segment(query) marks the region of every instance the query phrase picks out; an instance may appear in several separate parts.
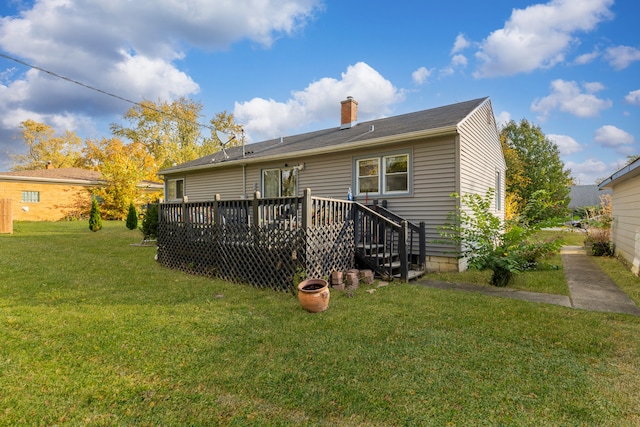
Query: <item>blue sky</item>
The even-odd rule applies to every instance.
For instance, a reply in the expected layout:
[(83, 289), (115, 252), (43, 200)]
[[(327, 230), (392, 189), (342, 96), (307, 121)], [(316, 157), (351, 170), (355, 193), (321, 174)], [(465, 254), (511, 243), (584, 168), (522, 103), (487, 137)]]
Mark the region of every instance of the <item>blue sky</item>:
[[(609, 176), (626, 161), (627, 155), (640, 154), (640, 32), (636, 29), (640, 6), (635, 0), (470, 1), (466, 0), (444, 2), (359, 0), (183, 0), (97, 1), (80, 0), (5, 0), (0, 6), (0, 53), (130, 100), (169, 100), (184, 96), (201, 102), (204, 107), (202, 124), (219, 111), (233, 112), (252, 141), (338, 126), (340, 100), (352, 95), (359, 103), (360, 121), (416, 111), (489, 95), (498, 123), (525, 118), (537, 124), (560, 148), (562, 159), (580, 184), (594, 184), (596, 179)], [(109, 123), (118, 122), (131, 105), (0, 56), (0, 170), (10, 170), (9, 154), (25, 149), (16, 138), (21, 120), (32, 119), (49, 124), (59, 131), (72, 130), (84, 138), (109, 137)]]

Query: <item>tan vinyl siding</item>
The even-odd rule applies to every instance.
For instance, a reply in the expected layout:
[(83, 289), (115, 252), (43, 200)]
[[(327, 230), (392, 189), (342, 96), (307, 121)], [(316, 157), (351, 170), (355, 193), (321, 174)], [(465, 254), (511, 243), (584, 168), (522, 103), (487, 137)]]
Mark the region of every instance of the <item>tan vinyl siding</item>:
[(496, 187), (496, 172), (500, 173), (501, 182), (500, 209), (495, 212), (500, 218), (504, 219), (504, 176), (506, 167), (492, 110), (490, 101), (487, 101), (469, 116), (459, 125), (460, 135), (460, 194), (471, 193), (484, 195), (488, 189)]
[[(420, 140), (386, 147), (379, 147), (348, 152), (342, 152), (319, 156), (305, 157), (247, 165), (245, 169), (246, 195), (252, 199), (255, 185), (260, 189), (262, 170), (304, 164), (304, 169), (298, 173), (298, 192), (301, 196), (305, 188), (311, 188), (313, 196), (346, 199), (349, 186), (354, 187), (353, 167), (355, 159), (368, 156), (382, 156), (394, 152), (409, 152), (411, 157), (411, 194), (398, 196), (375, 196), (380, 201), (387, 200), (389, 209), (412, 222), (418, 224), (424, 221), (427, 229), (427, 242), (438, 238), (439, 234), (436, 228), (446, 222), (448, 214), (455, 209), (455, 201), (450, 196), (456, 189), (455, 135), (445, 138)], [(184, 175), (166, 175), (166, 179), (185, 178), (185, 193), (191, 201), (212, 200), (215, 194), (220, 194), (223, 199), (239, 199), (242, 194), (243, 173), (241, 165), (227, 168), (221, 167)], [(451, 248), (428, 245), (428, 255), (439, 255)], [(364, 202), (364, 198), (360, 197), (358, 201)]]
[(614, 220), (612, 227), (612, 240), (615, 245), (615, 251), (617, 255), (622, 257), (630, 265), (633, 272), (638, 276), (640, 267), (640, 216), (637, 215), (640, 210), (640, 176), (639, 176), (613, 186), (612, 213)]
[(184, 175), (172, 175), (169, 179), (178, 179), (182, 177), (185, 181), (184, 186), (185, 195), (189, 197), (189, 201), (202, 201), (213, 200), (216, 194), (220, 194), (223, 199), (240, 199), (243, 194), (242, 183), (243, 183), (242, 166), (234, 166), (227, 168), (222, 168), (216, 169), (215, 175), (210, 171), (205, 171)]

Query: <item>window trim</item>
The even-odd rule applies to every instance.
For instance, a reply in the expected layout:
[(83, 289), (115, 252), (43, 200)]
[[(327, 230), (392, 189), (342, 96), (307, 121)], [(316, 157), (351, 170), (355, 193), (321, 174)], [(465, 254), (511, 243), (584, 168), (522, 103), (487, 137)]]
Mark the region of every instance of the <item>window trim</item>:
[(502, 189), (502, 174), (500, 170), (496, 170), (495, 181), (495, 210), (498, 212), (502, 211), (502, 201), (501, 197)]
[[(399, 150), (355, 157), (353, 159), (353, 181), (354, 195), (359, 197), (366, 196), (392, 197), (397, 196), (410, 196), (413, 192), (413, 173), (412, 168), (413, 150)], [(407, 191), (386, 191), (387, 176), (386, 171), (385, 159), (392, 157), (403, 156), (407, 156)], [(360, 162), (365, 160), (377, 160), (378, 164), (378, 192), (360, 192), (360, 185), (359, 166)]]

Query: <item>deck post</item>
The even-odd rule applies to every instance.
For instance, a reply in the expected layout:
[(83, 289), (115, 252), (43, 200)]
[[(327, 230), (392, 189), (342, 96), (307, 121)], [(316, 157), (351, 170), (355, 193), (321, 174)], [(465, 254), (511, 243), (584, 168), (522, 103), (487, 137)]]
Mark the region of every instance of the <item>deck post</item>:
[(401, 223), (401, 228), (399, 231), (399, 254), (401, 265), (400, 277), (402, 281), (408, 281), (409, 266), (408, 259), (407, 249), (408, 233), (408, 223), (405, 219)]
[(189, 219), (189, 213), (187, 209), (188, 198), (189, 197), (185, 196), (182, 199), (182, 208), (183, 222), (185, 226), (190, 222)]
[(253, 216), (253, 224), (256, 228), (260, 226), (260, 211), (259, 209), (261, 196), (260, 191), (256, 191), (255, 190), (254, 195), (252, 202)]
[(307, 187), (304, 191), (304, 197), (302, 209), (302, 226), (304, 230), (306, 230), (311, 227), (312, 223), (312, 202), (311, 189)]

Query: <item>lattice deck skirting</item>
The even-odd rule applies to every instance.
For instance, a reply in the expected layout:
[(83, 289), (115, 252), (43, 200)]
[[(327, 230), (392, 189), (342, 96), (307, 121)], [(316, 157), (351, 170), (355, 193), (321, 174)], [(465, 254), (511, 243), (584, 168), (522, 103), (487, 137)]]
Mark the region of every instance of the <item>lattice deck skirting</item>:
[[(401, 278), (406, 281), (409, 261), (414, 255), (410, 254), (412, 230), (406, 224), (400, 225), (359, 204), (348, 201), (311, 197), (310, 190), (305, 190), (305, 196), (262, 200), (257, 192), (253, 200), (221, 201), (217, 195), (214, 201), (189, 203), (167, 203), (159, 205), (158, 238), (158, 261), (164, 266), (194, 274), (219, 277), (227, 281), (250, 284), (256, 287), (295, 292), (295, 278), (303, 275), (309, 278), (328, 278), (333, 271), (345, 271), (355, 267), (357, 253), (376, 261), (372, 266), (380, 273), (393, 277), (394, 269), (398, 269)], [(369, 248), (368, 254), (363, 254), (363, 247)], [(424, 237), (424, 226), (420, 234)]]
[(308, 277), (328, 277), (332, 271), (346, 270), (354, 266), (354, 244), (353, 221), (349, 220), (351, 206), (341, 201), (313, 200), (308, 208), (303, 209), (303, 200), (296, 198), (281, 199), (276, 202), (257, 198), (253, 201), (249, 200), (226, 202), (218, 200), (204, 203), (172, 204), (161, 205), (158, 234), (158, 260), (162, 265), (189, 273), (217, 277), (236, 283), (246, 283), (257, 287), (294, 292), (295, 287), (294, 278), (302, 272)]

